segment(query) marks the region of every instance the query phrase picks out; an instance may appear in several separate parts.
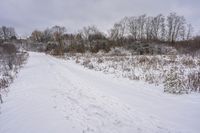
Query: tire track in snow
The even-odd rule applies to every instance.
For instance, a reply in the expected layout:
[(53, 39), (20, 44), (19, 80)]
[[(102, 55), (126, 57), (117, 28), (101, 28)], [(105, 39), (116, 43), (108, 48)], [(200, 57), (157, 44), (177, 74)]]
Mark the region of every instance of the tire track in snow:
[[(64, 94), (65, 99), (67, 99), (67, 103), (71, 102), (71, 104), (66, 106), (65, 105), (67, 111), (69, 107), (74, 108), (73, 112), (74, 112), (72, 119), (82, 119), (83, 122), (81, 123), (86, 129), (82, 132), (87, 132), (90, 128), (89, 132), (120, 132), (122, 131), (119, 129), (126, 129), (132, 131), (133, 131), (133, 129), (137, 132), (148, 132), (152, 130), (152, 132), (162, 131), (163, 132), (169, 132), (169, 131), (161, 126), (155, 127), (153, 127), (160, 123), (152, 123), (150, 119), (148, 120), (143, 120), (136, 116), (138, 113), (128, 107), (124, 104), (119, 101), (115, 98), (106, 96), (97, 91), (92, 88), (89, 88), (85, 86), (85, 81), (81, 79), (67, 69), (68, 67), (66, 63), (64, 62), (54, 58), (55, 59), (51, 59), (51, 63), (55, 64), (56, 68), (58, 69), (55, 74), (57, 77), (59, 81), (63, 81), (65, 78), (65, 82), (60, 83), (64, 91), (66, 87), (68, 92)], [(146, 123), (145, 121), (149, 121), (148, 125), (148, 127), (145, 127)], [(68, 74), (67, 76), (63, 73), (65, 72)], [(142, 126), (144, 128), (136, 128)], [(148, 128), (152, 125), (151, 129)], [(107, 129), (108, 127), (108, 131), (104, 130)], [(72, 80), (69, 79), (72, 78)], [(68, 84), (68, 86), (65, 85)], [(90, 123), (89, 125), (87, 124)]]

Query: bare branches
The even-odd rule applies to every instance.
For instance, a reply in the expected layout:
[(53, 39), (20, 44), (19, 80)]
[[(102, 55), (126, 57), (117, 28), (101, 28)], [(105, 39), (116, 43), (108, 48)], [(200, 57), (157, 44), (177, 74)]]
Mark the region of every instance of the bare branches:
[(187, 25), (185, 18), (182, 16), (180, 16), (175, 13), (171, 13), (167, 16), (167, 20), (162, 14), (160, 14), (154, 17), (150, 16), (146, 16), (145, 14), (137, 17), (133, 16), (131, 17), (127, 17), (123, 18), (120, 22), (114, 24), (113, 28), (110, 31), (110, 38), (114, 40), (121, 38), (125, 38), (131, 36), (132, 39), (137, 40), (144, 41), (142, 40), (153, 41), (168, 41), (173, 43), (174, 42), (182, 40), (189, 39), (191, 35), (192, 30), (192, 26), (191, 25)]
[(185, 29), (185, 22), (186, 24), (185, 20), (186, 21), (184, 17), (183, 16), (179, 16), (175, 13), (170, 13), (170, 14), (167, 18), (168, 34), (168, 41), (172, 42), (173, 43), (177, 41), (177, 39), (181, 39), (178, 37), (184, 36), (183, 33), (184, 35)]
[(191, 24), (188, 24), (187, 27), (187, 38), (185, 39), (190, 40), (192, 36), (193, 28)]

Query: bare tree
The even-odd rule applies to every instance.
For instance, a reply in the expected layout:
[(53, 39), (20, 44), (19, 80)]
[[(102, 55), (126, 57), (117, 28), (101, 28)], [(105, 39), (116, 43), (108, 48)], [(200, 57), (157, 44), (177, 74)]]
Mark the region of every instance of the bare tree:
[(61, 55), (64, 53), (64, 48), (63, 39), (63, 35), (66, 31), (66, 28), (64, 27), (59, 26), (55, 26), (51, 28), (51, 32), (52, 30), (54, 40), (59, 44), (58, 54)]
[(184, 41), (186, 38), (186, 27), (185, 26), (181, 26), (180, 28), (179, 35), (179, 40), (180, 40)]
[(175, 13), (170, 13), (170, 14), (167, 18), (168, 25), (167, 23), (168, 29), (168, 41), (172, 42), (172, 43), (176, 41), (181, 34), (181, 31), (184, 30), (185, 22), (185, 18), (183, 16), (179, 16)]
[(139, 15), (137, 22), (138, 20), (139, 31), (138, 35), (139, 33), (139, 39), (142, 40), (146, 37), (144, 36), (145, 30), (143, 29), (145, 29), (146, 15), (145, 14), (140, 16)]
[(49, 28), (48, 28), (44, 30), (43, 33), (43, 37), (45, 42), (47, 42), (53, 39), (52, 32)]
[(43, 33), (42, 32), (38, 30), (34, 30), (31, 35), (31, 40), (39, 42), (41, 42), (43, 38)]
[(127, 29), (128, 21), (128, 17), (124, 17), (119, 23), (119, 28), (118, 26), (119, 30), (119, 34), (120, 36), (118, 37), (122, 38), (126, 36), (127, 34)]
[(16, 38), (16, 36), (17, 36), (14, 28), (13, 27), (9, 27), (3, 26), (0, 28), (0, 39), (4, 40), (8, 40), (14, 37)]
[(80, 32), (82, 36), (85, 40), (88, 40), (90, 35), (99, 34), (100, 32), (96, 26), (92, 25), (92, 26), (83, 27), (83, 28)]
[(3, 26), (2, 27), (3, 39), (6, 40), (10, 37), (8, 37), (9, 35), (8, 36), (8, 31), (7, 27)]
[(123, 39), (127, 33), (128, 28), (127, 30), (128, 20), (129, 18), (128, 17), (124, 17), (121, 21), (120, 19), (120, 22), (114, 24), (113, 28), (110, 30), (110, 38), (113, 40), (120, 40), (122, 44), (123, 40)]
[(1, 94), (0, 95), (0, 102), (2, 105), (3, 101)]
[(193, 30), (193, 28), (191, 24), (188, 24), (187, 27), (187, 34), (186, 38), (187, 40), (191, 39)]
[(146, 39), (147, 41), (152, 40), (153, 36), (153, 26), (152, 25), (153, 17), (147, 17), (146, 20), (145, 29)]
[(102, 34), (99, 30), (95, 25), (91, 25), (93, 26), (82, 27), (84, 28), (81, 30), (80, 29), (80, 34), (85, 42), (85, 46), (90, 49), (92, 48), (92, 40), (96, 37), (94, 36), (98, 37), (96, 36), (102, 36)]
[(117, 26), (118, 28), (118, 24), (114, 24), (113, 29), (112, 27), (109, 31), (109, 35), (111, 39), (112, 40), (117, 40), (119, 36), (119, 32)]
[(129, 32), (135, 41), (136, 39), (137, 41), (139, 26), (137, 20), (137, 18), (135, 17), (130, 17), (128, 20), (128, 28)]
[(153, 18), (152, 23), (152, 29), (153, 39), (156, 40), (161, 40), (159, 39), (163, 38), (163, 34), (165, 23), (164, 25), (165, 20), (164, 16), (161, 14), (159, 14), (159, 15)]
[(1, 26), (0, 28), (0, 40), (4, 40), (4, 34)]

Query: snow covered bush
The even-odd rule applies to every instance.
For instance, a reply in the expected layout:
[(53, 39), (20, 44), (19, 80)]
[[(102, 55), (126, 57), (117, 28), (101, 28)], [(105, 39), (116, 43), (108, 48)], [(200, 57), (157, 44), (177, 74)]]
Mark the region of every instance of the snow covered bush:
[(90, 60), (88, 59), (87, 59), (81, 64), (85, 65), (83, 66), (86, 67), (90, 69), (93, 69), (94, 67)]
[[(10, 48), (15, 49), (10, 46), (8, 46), (0, 45), (0, 47), (2, 50), (0, 54), (0, 97), (1, 97), (0, 101), (2, 102), (2, 99), (1, 94), (8, 91), (6, 88), (13, 82), (14, 78), (18, 72), (19, 70), (25, 62), (28, 57), (28, 53), (20, 51), (12, 50), (10, 50)], [(6, 44), (4, 45), (8, 45), (10, 44)]]
[(188, 86), (186, 86), (192, 90), (199, 92), (200, 92), (200, 72), (193, 72), (195, 73), (190, 73), (187, 78), (188, 78), (187, 83)]
[(164, 92), (167, 92), (176, 94), (187, 93), (188, 91), (189, 90), (185, 88), (184, 84), (183, 80), (184, 81), (180, 75), (180, 73), (179, 73), (174, 69), (176, 68), (171, 68), (169, 72), (167, 74), (164, 81)]
[(89, 59), (85, 59), (87, 60), (84, 60), (82, 64), (83, 66), (87, 67), (87, 66), (91, 61)]
[(4, 78), (3, 78), (1, 79), (0, 80), (0, 89), (2, 89), (8, 87), (8, 80)]

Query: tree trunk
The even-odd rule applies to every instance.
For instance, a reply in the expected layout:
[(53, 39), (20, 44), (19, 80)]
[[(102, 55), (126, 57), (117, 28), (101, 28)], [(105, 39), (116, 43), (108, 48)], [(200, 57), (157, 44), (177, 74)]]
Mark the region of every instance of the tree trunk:
[(0, 102), (2, 105), (3, 102), (1, 94), (0, 95)]

